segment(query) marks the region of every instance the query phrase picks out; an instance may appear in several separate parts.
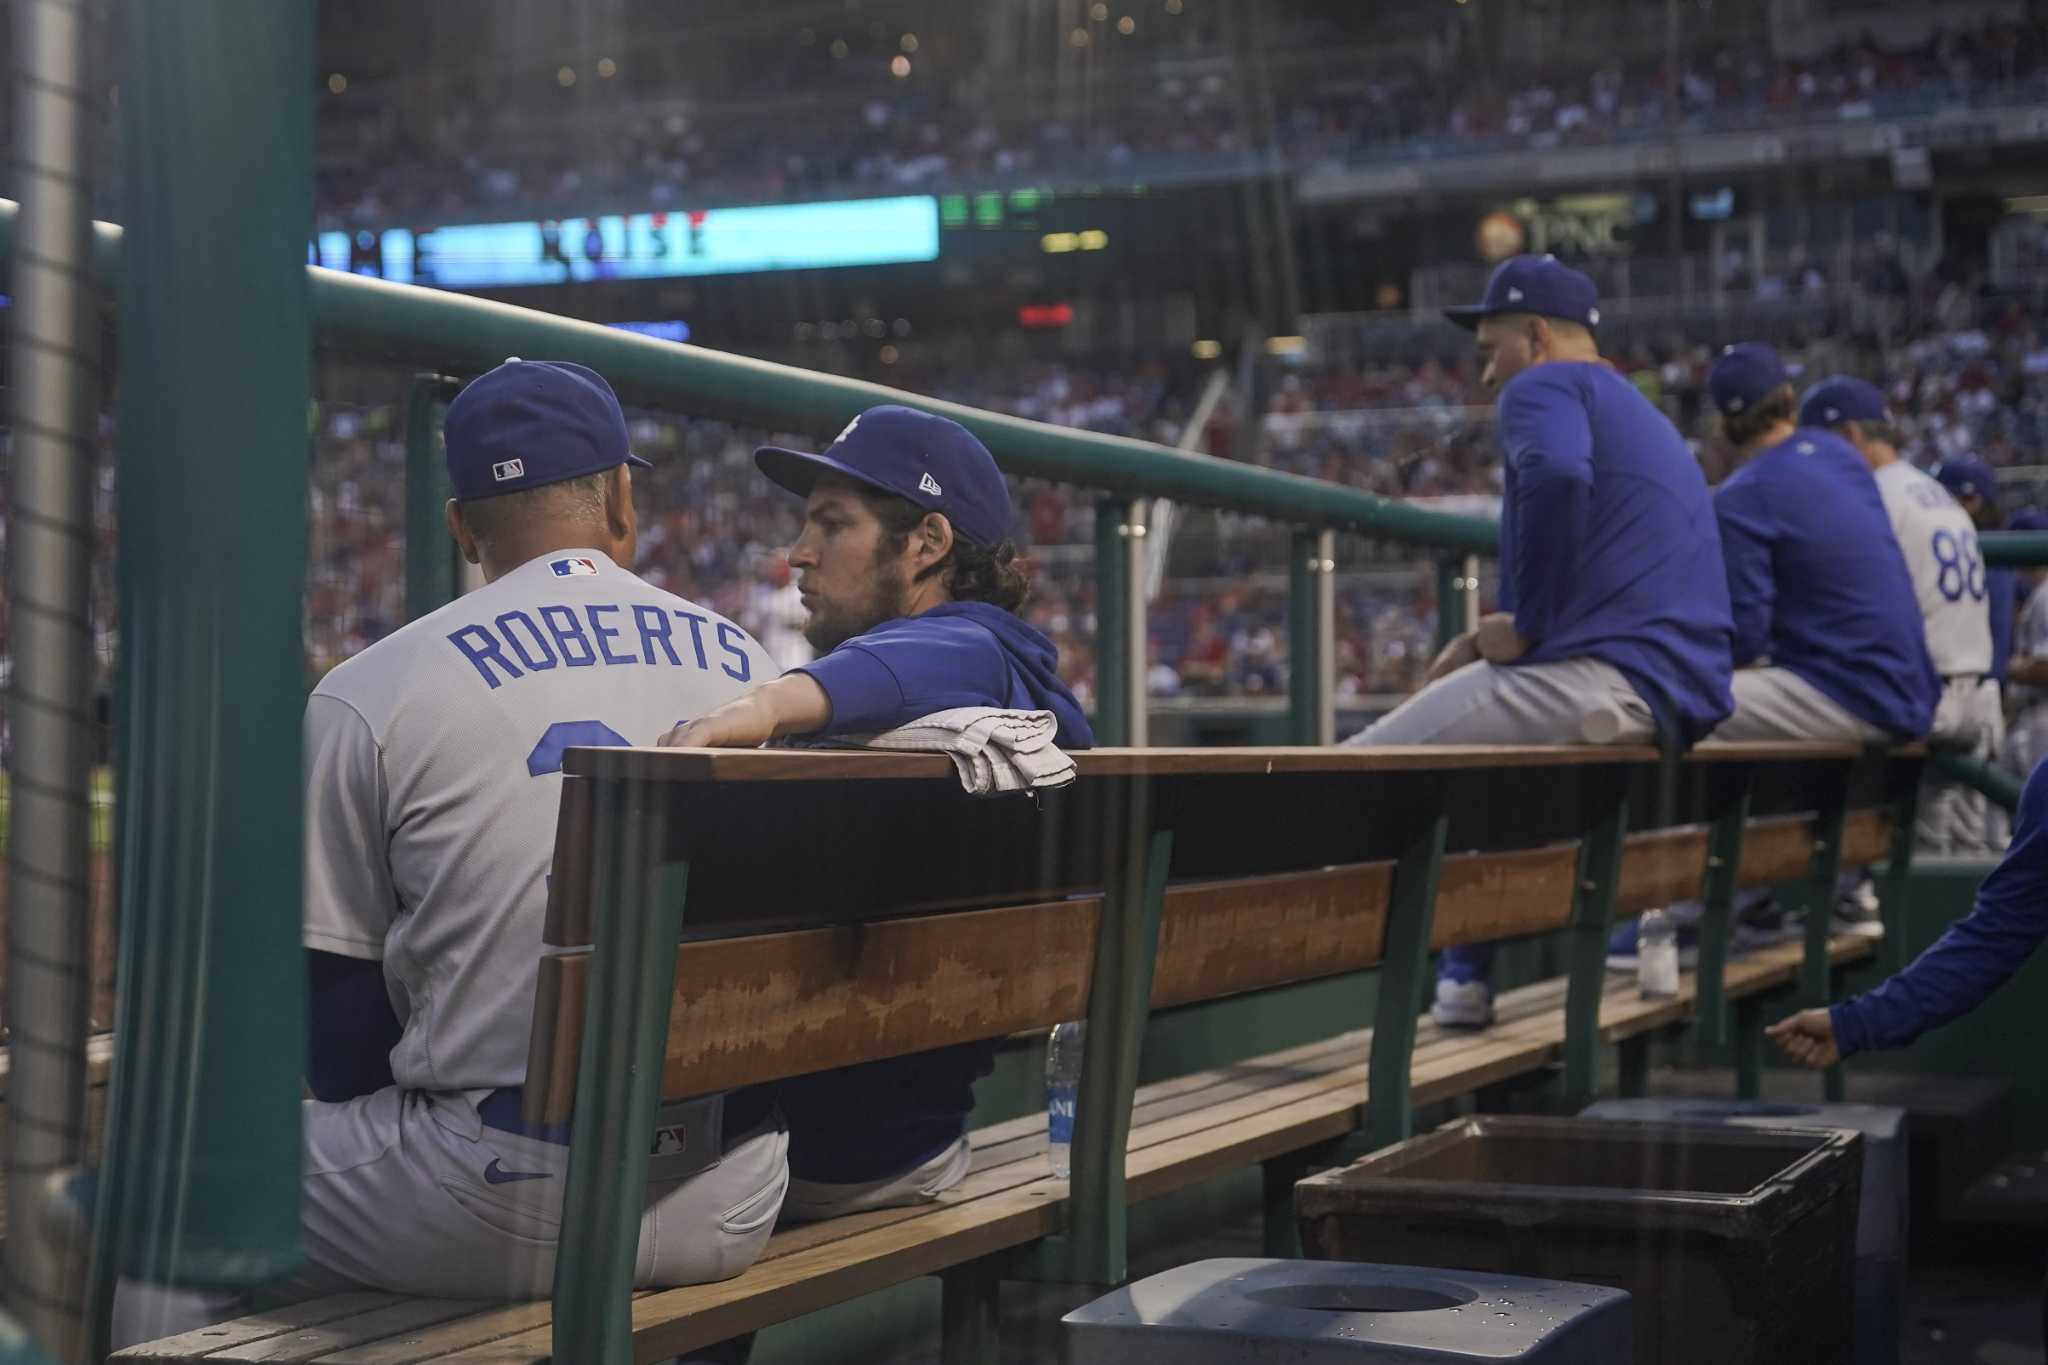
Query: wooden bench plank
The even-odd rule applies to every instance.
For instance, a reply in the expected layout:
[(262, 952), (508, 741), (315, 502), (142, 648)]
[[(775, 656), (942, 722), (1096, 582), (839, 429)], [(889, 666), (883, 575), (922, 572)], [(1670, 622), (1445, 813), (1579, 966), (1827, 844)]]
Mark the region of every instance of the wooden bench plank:
[(1047, 1025), (1084, 1016), (1101, 900), (1091, 898), (688, 943), (679, 952), (662, 1093), (676, 1099)]
[(1362, 970), (1380, 961), (1394, 864), (1384, 861), (1304, 872), (1169, 888), (1163, 913), (1150, 1004), (1159, 1009)]
[(182, 1361), (207, 1358), (217, 1352), (364, 1314), (403, 1301), (406, 1296), (382, 1291), (355, 1291), (311, 1299), (197, 1329), (173, 1337), (133, 1346), (116, 1353), (121, 1361)]
[[(1214, 748), (1100, 748), (1072, 754), (1081, 778), (1190, 775), (1277, 775), (1330, 772), (1367, 774), (1384, 772), (1596, 766), (1657, 763), (1662, 755), (1648, 746), (1537, 745), (1527, 746), (1440, 745), (1355, 747), (1281, 746)], [(863, 750), (611, 747), (567, 749), (563, 771), (572, 776), (671, 783), (693, 781), (954, 780), (951, 764), (943, 755)], [(1862, 751), (1840, 746), (1845, 757)]]
[(472, 1300), (401, 1298), (396, 1302), (349, 1317), (334, 1319), (260, 1340), (212, 1352), (205, 1357), (208, 1361), (269, 1362), (309, 1362), (324, 1358), (330, 1352), (363, 1345), (457, 1319), (469, 1318), (489, 1309), (490, 1305)]
[(1569, 918), (1578, 855), (1576, 844), (1560, 843), (1540, 848), (1502, 853), (1462, 853), (1444, 857), (1431, 929), (1431, 949), (1560, 930)]
[(1622, 918), (1700, 897), (1707, 851), (1708, 829), (1703, 824), (1632, 834), (1624, 842), (1614, 906), (1615, 917)]

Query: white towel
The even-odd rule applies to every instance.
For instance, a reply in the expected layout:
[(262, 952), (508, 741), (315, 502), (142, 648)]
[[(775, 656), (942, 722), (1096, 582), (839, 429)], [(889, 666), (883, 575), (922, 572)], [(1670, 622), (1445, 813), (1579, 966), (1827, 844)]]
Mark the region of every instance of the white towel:
[(970, 795), (985, 796), (1012, 791), (1061, 787), (1073, 782), (1077, 772), (1073, 760), (1053, 743), (1058, 721), (1050, 711), (1019, 711), (980, 707), (961, 707), (930, 714), (903, 726), (871, 736), (839, 736), (841, 742), (862, 747), (900, 751), (943, 752), (952, 759), (964, 788)]

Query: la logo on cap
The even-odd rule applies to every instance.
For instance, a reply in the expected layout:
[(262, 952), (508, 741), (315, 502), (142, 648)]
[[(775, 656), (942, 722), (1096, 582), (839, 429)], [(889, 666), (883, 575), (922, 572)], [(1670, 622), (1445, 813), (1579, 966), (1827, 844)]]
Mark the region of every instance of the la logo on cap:
[(924, 472), (918, 485), (920, 491), (933, 497), (942, 496), (942, 488), (929, 472)]

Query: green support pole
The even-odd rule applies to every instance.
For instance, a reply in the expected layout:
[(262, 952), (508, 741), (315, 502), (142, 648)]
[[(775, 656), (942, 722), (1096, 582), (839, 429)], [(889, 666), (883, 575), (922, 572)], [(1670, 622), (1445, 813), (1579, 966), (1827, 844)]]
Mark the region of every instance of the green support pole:
[(580, 1055), (569, 1164), (554, 1285), (553, 1359), (605, 1365), (629, 1365), (632, 1355), (631, 1293), (646, 1189), (651, 1134), (655, 1126), (687, 882), (687, 865), (660, 863), (665, 803), (646, 784), (605, 780), (593, 788), (593, 905), (596, 911), (585, 1030)]
[(1438, 612), (1437, 646), (1440, 650), (1466, 629), (1465, 619), (1463, 559), (1446, 556), (1437, 560), (1437, 590)]
[(1107, 878), (1089, 997), (1087, 1041), (1076, 1108), (1067, 1231), (1063, 1259), (1069, 1281), (1088, 1284), (1116, 1284), (1125, 1278), (1127, 1259), (1126, 1155), (1138, 1064), (1147, 1019), (1172, 839), (1170, 832), (1151, 830), (1151, 781), (1133, 778), (1123, 827), (1112, 841), (1117, 860), (1105, 868)]
[(1126, 544), (1128, 537), (1128, 504), (1124, 499), (1106, 498), (1097, 501), (1095, 549), (1096, 591), (1096, 711), (1093, 728), (1098, 746), (1119, 746), (1130, 742), (1128, 659), (1129, 594), (1142, 588), (1132, 582)]
[(1411, 1066), (1419, 1018), (1428, 1001), (1433, 979), (1429, 971), (1433, 915), (1448, 826), (1441, 788), (1435, 795), (1435, 812), (1403, 850), (1395, 869), (1386, 929), (1369, 1066), (1365, 1140), (1370, 1150), (1387, 1146), (1412, 1136)]
[(1747, 1101), (1760, 1099), (1763, 1058), (1762, 1014), (1764, 999), (1760, 996), (1747, 996), (1734, 1004), (1734, 1036), (1732, 1041), (1736, 1078), (1736, 1098)]
[(1314, 529), (1296, 529), (1290, 542), (1288, 615), (1289, 679), (1289, 736), (1292, 744), (1309, 745), (1324, 742), (1321, 717), (1325, 703), (1321, 595), (1327, 575), (1324, 565), (1322, 534)]
[(1647, 1095), (1650, 1066), (1650, 1046), (1652, 1034), (1642, 1033), (1627, 1037), (1617, 1045), (1618, 1065), (1617, 1093), (1620, 1098), (1629, 1099), (1641, 1098)]
[(1597, 1095), (1601, 1044), (1599, 1013), (1604, 993), (1607, 947), (1628, 815), (1626, 784), (1617, 778), (1611, 793), (1605, 795), (1581, 845), (1577, 886), (1570, 925), (1563, 1083), (1566, 1112), (1577, 1113)]
[(242, 1288), (286, 1275), (298, 1267), (305, 964), (300, 944), (302, 609), (305, 572), (310, 335), (305, 249), (311, 227), (313, 6), (305, 0), (126, 0), (119, 13), (125, 53), (120, 105), (130, 226), (122, 256), (119, 455), (121, 674), (118, 699), (121, 1000), (99, 1239), (120, 1273), (167, 1284)]
[(440, 435), (441, 419), (447, 403), (460, 388), (459, 381), (437, 374), (419, 374), (409, 384), (406, 425), (406, 466), (405, 563), (407, 620), (415, 620), (454, 600), (462, 592), (462, 562), (460, 553), (446, 529), (444, 507), (451, 493)]
[[(1834, 975), (1829, 953), (1851, 766), (1844, 764), (1830, 782), (1816, 811), (1815, 844), (1804, 900), (1806, 913), (1805, 950), (1801, 976), (1802, 994), (1807, 1005), (1823, 1007), (1830, 1003)], [(1827, 1100), (1838, 1102), (1843, 1098), (1843, 1076), (1839, 1064), (1824, 1073), (1824, 1090)]]
[(1703, 879), (1703, 901), (1697, 974), (1697, 1014), (1701, 1040), (1709, 1046), (1724, 1046), (1729, 1040), (1730, 1027), (1725, 975), (1745, 832), (1751, 804), (1753, 772), (1747, 764), (1731, 770), (1716, 770), (1710, 779), (1727, 786), (1716, 794)]
[(1925, 768), (1916, 766), (1895, 803), (1894, 825), (1889, 856), (1880, 897), (1880, 912), (1884, 930), (1882, 961), (1887, 974), (1896, 974), (1907, 966), (1906, 943), (1906, 922), (1917, 821), (1925, 783)]

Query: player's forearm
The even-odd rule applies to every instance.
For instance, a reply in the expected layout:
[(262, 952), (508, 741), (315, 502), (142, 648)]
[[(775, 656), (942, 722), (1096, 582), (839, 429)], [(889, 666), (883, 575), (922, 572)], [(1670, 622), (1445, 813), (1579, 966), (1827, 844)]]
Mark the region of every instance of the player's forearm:
[(817, 732), (829, 724), (833, 710), (824, 689), (806, 673), (791, 673), (728, 703), (687, 724), (678, 727), (660, 740), (662, 747), (755, 747), (774, 739)]

